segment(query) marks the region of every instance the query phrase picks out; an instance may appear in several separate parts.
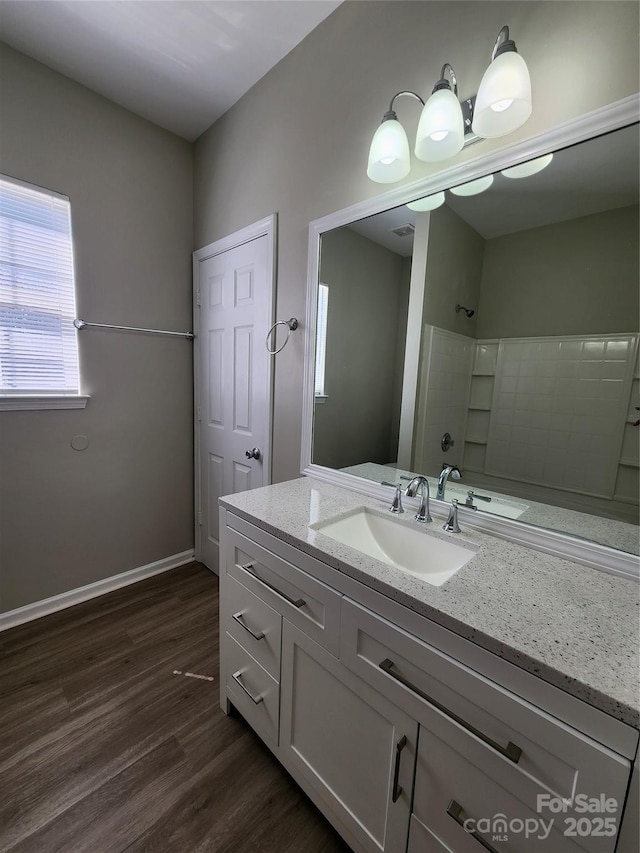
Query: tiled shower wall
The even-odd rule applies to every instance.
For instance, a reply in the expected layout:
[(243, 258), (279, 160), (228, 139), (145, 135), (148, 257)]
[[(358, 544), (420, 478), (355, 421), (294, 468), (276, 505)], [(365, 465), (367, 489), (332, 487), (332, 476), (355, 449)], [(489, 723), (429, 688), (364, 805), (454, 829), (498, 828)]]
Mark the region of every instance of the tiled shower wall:
[(512, 339), (497, 341), (477, 341), (470, 395), (464, 461), (465, 469), (504, 478), (633, 503), (638, 503), (638, 429), (633, 426), (639, 391), (637, 334), (607, 336)]

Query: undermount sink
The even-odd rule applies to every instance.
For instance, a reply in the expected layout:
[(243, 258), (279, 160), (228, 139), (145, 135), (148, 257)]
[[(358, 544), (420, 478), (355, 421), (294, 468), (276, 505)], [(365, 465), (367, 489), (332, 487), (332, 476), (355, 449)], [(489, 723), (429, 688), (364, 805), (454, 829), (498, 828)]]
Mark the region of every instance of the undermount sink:
[(359, 507), (351, 513), (311, 525), (312, 529), (341, 543), (436, 586), (440, 586), (476, 555), (477, 548), (467, 542), (463, 545), (448, 540), (444, 534), (438, 536), (431, 534), (425, 526), (417, 522), (401, 521), (396, 517), (365, 507)]

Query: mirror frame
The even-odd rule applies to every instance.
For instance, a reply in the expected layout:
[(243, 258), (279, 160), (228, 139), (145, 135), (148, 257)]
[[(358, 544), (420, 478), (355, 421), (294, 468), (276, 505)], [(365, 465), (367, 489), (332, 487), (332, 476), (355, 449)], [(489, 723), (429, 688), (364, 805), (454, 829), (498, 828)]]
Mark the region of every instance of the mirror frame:
[[(301, 459), (301, 473), (377, 499), (389, 500), (389, 489), (377, 483), (313, 463), (312, 458), (317, 300), (320, 265), (320, 243), (322, 234), (416, 199), (587, 140), (640, 121), (640, 106), (637, 95), (633, 95), (567, 122), (543, 133), (444, 169), (425, 179), (413, 182), (312, 221), (309, 226), (307, 302), (305, 332), (305, 349)], [(530, 547), (629, 578), (640, 579), (640, 557), (564, 533), (484, 513), (474, 513), (460, 506), (459, 511), (464, 525)], [(418, 301), (422, 301), (423, 295), (412, 294), (416, 302), (410, 302), (407, 335), (407, 349), (419, 347), (421, 310)], [(436, 516), (445, 516), (447, 504), (433, 500), (432, 511)]]

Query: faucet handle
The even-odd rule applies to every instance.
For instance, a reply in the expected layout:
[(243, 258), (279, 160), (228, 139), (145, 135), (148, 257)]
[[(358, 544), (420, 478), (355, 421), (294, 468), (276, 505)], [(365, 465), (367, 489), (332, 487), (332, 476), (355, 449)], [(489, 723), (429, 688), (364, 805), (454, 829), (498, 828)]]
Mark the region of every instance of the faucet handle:
[(382, 481), (381, 484), (386, 486), (390, 486), (396, 490), (392, 504), (389, 508), (389, 511), (396, 514), (404, 514), (404, 509), (402, 505), (402, 483), (393, 483), (386, 481)]
[(443, 526), (443, 529), (448, 532), (460, 533), (461, 531), (458, 521), (458, 503), (457, 499), (452, 499), (449, 514), (447, 520)]
[(491, 497), (475, 493), (474, 490), (469, 490), (467, 494), (467, 498), (465, 502), (465, 506), (472, 509), (477, 509), (473, 503), (474, 499), (481, 500), (487, 502), (491, 502), (492, 498)]

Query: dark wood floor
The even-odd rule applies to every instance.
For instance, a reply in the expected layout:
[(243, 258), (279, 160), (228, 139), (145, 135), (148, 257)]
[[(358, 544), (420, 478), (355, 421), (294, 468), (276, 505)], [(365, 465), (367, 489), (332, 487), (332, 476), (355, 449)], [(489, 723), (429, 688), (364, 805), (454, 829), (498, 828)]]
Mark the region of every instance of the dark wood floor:
[[(24, 853), (118, 853), (124, 851), (250, 853), (350, 853), (342, 841), (241, 718), (222, 714), (218, 704), (218, 607), (217, 578), (202, 566), (191, 564), (0, 634), (0, 850)], [(173, 674), (174, 669), (215, 677), (213, 682)]]

